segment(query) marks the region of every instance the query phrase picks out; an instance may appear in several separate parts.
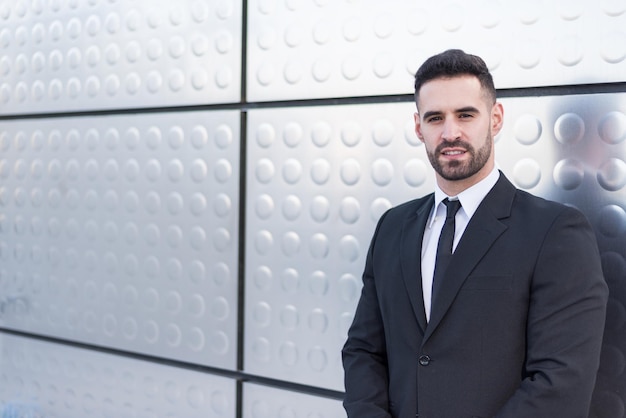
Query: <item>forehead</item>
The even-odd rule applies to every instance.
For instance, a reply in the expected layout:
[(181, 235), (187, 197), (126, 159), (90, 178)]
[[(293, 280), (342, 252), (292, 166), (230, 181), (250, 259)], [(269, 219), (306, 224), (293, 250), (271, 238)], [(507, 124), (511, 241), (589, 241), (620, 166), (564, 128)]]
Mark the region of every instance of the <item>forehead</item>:
[(484, 92), (477, 77), (469, 75), (464, 75), (446, 78), (438, 78), (427, 82), (422, 85), (419, 91), (417, 107), (420, 111), (433, 110), (445, 110), (450, 108), (457, 109), (472, 106), (478, 108), (487, 105), (487, 96)]

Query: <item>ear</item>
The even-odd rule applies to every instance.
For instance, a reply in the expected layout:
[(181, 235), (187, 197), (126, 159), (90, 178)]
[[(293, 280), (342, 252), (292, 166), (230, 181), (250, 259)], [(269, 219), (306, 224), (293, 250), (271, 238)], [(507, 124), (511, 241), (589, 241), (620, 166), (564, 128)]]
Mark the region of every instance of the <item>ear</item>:
[(502, 104), (497, 102), (492, 106), (491, 117), (491, 126), (492, 134), (494, 137), (499, 133), (503, 126), (503, 122), (504, 112)]
[(421, 124), (420, 117), (419, 113), (415, 112), (414, 115), (415, 132), (417, 136), (420, 141), (424, 142), (424, 139), (421, 130)]

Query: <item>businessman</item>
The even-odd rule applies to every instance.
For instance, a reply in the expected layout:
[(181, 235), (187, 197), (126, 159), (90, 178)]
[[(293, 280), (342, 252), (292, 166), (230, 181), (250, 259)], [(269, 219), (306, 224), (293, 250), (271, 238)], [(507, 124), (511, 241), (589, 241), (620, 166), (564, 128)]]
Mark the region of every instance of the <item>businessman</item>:
[(494, 139), (503, 125), (503, 107), (497, 100), (492, 77), (482, 59), (459, 50), (448, 50), (425, 61), (415, 75), (415, 130), (435, 171), (436, 183), (434, 193), (390, 209), (379, 220), (365, 262), (362, 293), (342, 352), (345, 375), (345, 408), (350, 418), (472, 418), (587, 418), (599, 362), (608, 293), (601, 269), (599, 253), (594, 234), (585, 217), (576, 209), (537, 197), (517, 189), (495, 166)]

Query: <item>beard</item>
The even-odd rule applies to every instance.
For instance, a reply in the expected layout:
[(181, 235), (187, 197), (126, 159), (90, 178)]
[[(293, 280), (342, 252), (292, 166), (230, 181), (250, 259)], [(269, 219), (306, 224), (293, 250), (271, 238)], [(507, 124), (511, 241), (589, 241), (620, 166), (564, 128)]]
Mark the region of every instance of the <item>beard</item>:
[[(427, 150), (427, 155), (430, 162), (435, 171), (444, 179), (450, 181), (464, 180), (479, 172), (489, 160), (493, 144), (493, 138), (490, 132), (486, 136), (483, 146), (476, 150), (473, 146), (463, 141), (459, 140), (441, 143), (434, 151)], [(464, 149), (471, 157), (468, 162), (454, 161), (447, 163), (443, 163), (437, 158), (445, 147), (452, 147)]]

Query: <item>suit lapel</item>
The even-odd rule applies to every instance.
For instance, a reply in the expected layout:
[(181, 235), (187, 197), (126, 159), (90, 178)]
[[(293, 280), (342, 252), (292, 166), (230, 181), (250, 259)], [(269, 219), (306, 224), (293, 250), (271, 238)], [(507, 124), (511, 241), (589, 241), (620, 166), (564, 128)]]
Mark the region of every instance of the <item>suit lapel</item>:
[(433, 333), (449, 309), (462, 285), (476, 265), (482, 258), (496, 240), (508, 228), (499, 220), (509, 216), (515, 191), (514, 187), (501, 172), (500, 179), (482, 201), (469, 223), (454, 253), (450, 264), (444, 278), (445, 284), (441, 286), (436, 303), (432, 308), (430, 320), (424, 336), (424, 342)]
[(406, 219), (402, 229), (402, 243), (401, 264), (404, 282), (415, 315), (423, 333), (427, 326), (422, 289), (421, 262), (421, 256), (423, 236), (426, 224), (432, 207), (434, 203), (434, 195), (430, 195), (425, 198), (416, 212)]

